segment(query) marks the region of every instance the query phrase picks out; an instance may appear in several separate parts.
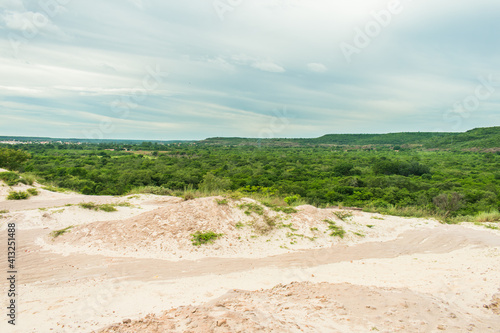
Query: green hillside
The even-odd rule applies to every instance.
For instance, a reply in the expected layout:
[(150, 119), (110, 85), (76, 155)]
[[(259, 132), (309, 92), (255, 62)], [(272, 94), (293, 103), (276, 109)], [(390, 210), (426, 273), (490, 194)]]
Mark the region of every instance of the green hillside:
[(500, 127), (481, 128), (477, 128), (463, 133), (449, 132), (408, 132), (381, 134), (329, 134), (316, 138), (304, 138), (290, 139), (282, 138), (276, 139), (238, 138), (234, 137), (228, 138), (219, 137), (213, 138), (209, 138), (199, 142), (203, 144), (220, 145), (231, 145), (229, 146), (244, 145), (279, 146), (295, 146), (332, 145), (361, 146), (368, 145), (410, 145), (414, 144), (421, 145), (426, 148), (461, 149), (476, 148), (481, 149), (500, 148)]
[(496, 148), (500, 148), (500, 126), (495, 127), (478, 128), (462, 133), (458, 133), (451, 136), (432, 138), (427, 141), (424, 146), (428, 148), (453, 148), (458, 149), (477, 148), (481, 149)]

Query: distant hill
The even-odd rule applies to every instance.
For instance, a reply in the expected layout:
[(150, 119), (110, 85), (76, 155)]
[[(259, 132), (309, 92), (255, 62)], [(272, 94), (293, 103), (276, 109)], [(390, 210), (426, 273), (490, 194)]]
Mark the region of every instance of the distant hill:
[(500, 126), (495, 127), (479, 128), (470, 130), (464, 133), (457, 133), (451, 136), (431, 138), (424, 143), (424, 146), (428, 148), (455, 148), (459, 149), (474, 148), (486, 149), (491, 148), (500, 148)]
[(457, 134), (458, 133), (436, 132), (403, 132), (399, 133), (377, 134), (330, 134), (310, 140), (317, 144), (355, 145), (392, 145), (415, 144), (421, 144), (430, 139), (437, 139), (435, 138), (443, 139)]
[(421, 145), (426, 148), (443, 148), (447, 149), (452, 148), (460, 149), (475, 148), (481, 149), (500, 148), (500, 127), (491, 127), (487, 128), (479, 128), (464, 132), (408, 132), (381, 134), (329, 134), (316, 138), (304, 139), (306, 138), (286, 139), (287, 138), (268, 139), (229, 137), (215, 137), (200, 141), (199, 143), (217, 145), (252, 145), (275, 146), (299, 146), (322, 145), (340, 145), (353, 146), (376, 145), (407, 145), (414, 144)]

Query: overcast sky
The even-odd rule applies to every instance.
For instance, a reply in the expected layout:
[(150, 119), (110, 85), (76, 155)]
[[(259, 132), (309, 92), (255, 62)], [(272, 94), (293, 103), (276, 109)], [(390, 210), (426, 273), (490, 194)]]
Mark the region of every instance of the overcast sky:
[(379, 133), (413, 131), (465, 131), (473, 127), (500, 126), (500, 0), (412, 0), (390, 1), (368, 0), (91, 0), (0, 0), (0, 135), (64, 137), (68, 138), (197, 139), (216, 136), (271, 137), (316, 137), (329, 133)]

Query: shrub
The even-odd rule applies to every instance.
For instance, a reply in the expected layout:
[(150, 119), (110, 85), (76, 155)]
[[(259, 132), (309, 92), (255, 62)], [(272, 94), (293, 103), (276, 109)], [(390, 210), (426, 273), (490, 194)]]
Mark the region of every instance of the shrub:
[(193, 193), (189, 192), (187, 194), (186, 192), (183, 196), (183, 199), (186, 201), (195, 199), (195, 195)]
[(340, 219), (340, 220), (345, 221), (352, 217), (353, 216), (351, 212), (347, 211), (339, 211), (332, 213)]
[(98, 209), (106, 212), (113, 212), (117, 211), (117, 210), (114, 205), (110, 204), (103, 204), (98, 207)]
[(477, 215), (476, 214), (475, 221), (478, 222), (499, 222), (500, 220), (500, 212), (497, 210), (493, 210), (489, 212), (482, 212)]
[(35, 196), (36, 196), (40, 193), (39, 192), (36, 188), (29, 188), (27, 191), (30, 195)]
[(9, 186), (13, 186), (21, 182), (21, 179), (17, 173), (13, 172), (0, 172), (0, 180), (2, 180)]
[(94, 210), (98, 211), (99, 210), (107, 212), (113, 212), (117, 211), (116, 206), (131, 206), (129, 205), (131, 204), (127, 203), (109, 204), (105, 204), (99, 205), (95, 203), (91, 202), (84, 202), (79, 204), (80, 207), (85, 209)]
[(83, 202), (85, 203), (80, 203), (79, 205), (81, 208), (94, 210), (98, 210), (98, 205), (92, 202)]
[(21, 181), (25, 184), (30, 186), (33, 185), (36, 180), (35, 176), (34, 176), (30, 174), (24, 174)]
[(217, 204), (220, 205), (226, 205), (228, 204), (228, 200), (226, 199), (216, 199)]
[(6, 148), (2, 148), (0, 151), (0, 167), (10, 169), (15, 169), (19, 167), (22, 163), (28, 160), (31, 156), (30, 154), (20, 150), (15, 150)]
[(145, 194), (164, 195), (171, 195), (174, 193), (169, 188), (156, 186), (145, 186), (141, 187), (137, 187), (128, 192), (128, 194)]
[(223, 234), (219, 234), (212, 231), (206, 231), (204, 232), (198, 231), (193, 234), (191, 234), (192, 238), (192, 244), (195, 246), (199, 246), (203, 244), (211, 243), (215, 240), (223, 236)]
[(29, 198), (30, 196), (29, 192), (21, 191), (15, 192), (17, 191), (12, 191), (8, 193), (7, 200), (24, 200)]
[(445, 218), (449, 216), (449, 214), (454, 212), (461, 208), (463, 204), (463, 200), (464, 196), (456, 192), (446, 194), (444, 193), (433, 198), (433, 202), (436, 207), (445, 212), (444, 216)]
[(53, 192), (57, 192), (62, 193), (67, 192), (63, 189), (52, 186), (45, 186), (43, 187), (42, 188), (42, 189)]
[(203, 180), (199, 185), (199, 189), (203, 192), (208, 193), (212, 192), (228, 190), (231, 186), (231, 180), (228, 178), (223, 178), (217, 177), (211, 173), (207, 173), (203, 178)]
[(300, 195), (292, 195), (294, 196), (289, 196), (284, 198), (284, 200), (287, 204), (291, 206), (292, 205), (297, 202), (300, 198)]

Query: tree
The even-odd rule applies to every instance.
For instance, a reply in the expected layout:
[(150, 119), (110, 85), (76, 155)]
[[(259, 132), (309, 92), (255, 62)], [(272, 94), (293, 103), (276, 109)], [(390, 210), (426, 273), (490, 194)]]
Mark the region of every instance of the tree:
[(21, 150), (16, 150), (5, 148), (0, 149), (0, 167), (5, 168), (12, 170), (19, 168), (21, 164), (31, 158), (31, 155)]
[(454, 212), (461, 208), (463, 204), (463, 200), (464, 196), (461, 194), (456, 192), (452, 192), (447, 194), (443, 193), (433, 198), (433, 202), (437, 207), (445, 212), (444, 218), (448, 217), (451, 212)]
[(199, 189), (202, 191), (206, 192), (221, 191), (229, 189), (231, 185), (231, 180), (228, 178), (223, 178), (217, 177), (211, 173), (207, 173), (203, 178), (203, 180), (199, 185)]

